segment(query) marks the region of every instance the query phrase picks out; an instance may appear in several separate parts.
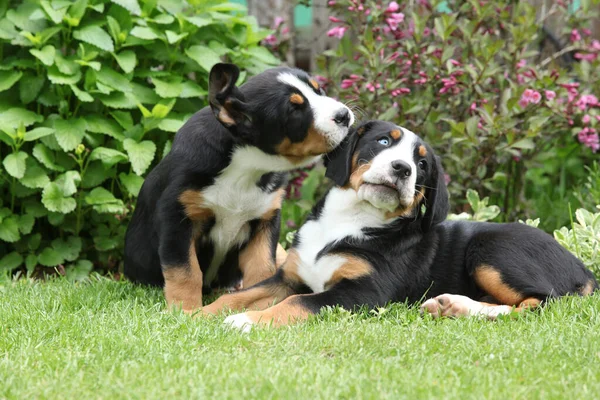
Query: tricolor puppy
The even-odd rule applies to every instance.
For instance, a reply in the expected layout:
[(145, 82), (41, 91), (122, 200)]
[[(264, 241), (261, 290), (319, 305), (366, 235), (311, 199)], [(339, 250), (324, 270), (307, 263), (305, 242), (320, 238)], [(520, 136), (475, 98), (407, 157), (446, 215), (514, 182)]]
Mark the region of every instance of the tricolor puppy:
[(209, 106), (194, 114), (176, 135), (170, 152), (150, 173), (143, 184), (125, 240), (125, 274), (131, 281), (163, 286), (168, 305), (179, 305), (186, 313), (202, 307), (202, 288), (222, 287), (242, 281), (247, 288), (274, 274), (276, 254), (285, 259), (285, 253), (277, 244), (280, 221), (280, 209), (287, 177), (287, 171), (312, 163), (321, 155), (332, 150), (345, 138), (355, 117), (346, 106), (326, 96), (316, 81), (300, 70), (288, 68), (274, 68), (250, 79), (243, 85), (236, 87), (239, 71), (233, 64), (217, 64), (212, 68), (209, 78)]
[(430, 147), (410, 131), (384, 121), (370, 121), (359, 127), (330, 156), (327, 174), (337, 185), (316, 205), (307, 221), (299, 230), (285, 262), (274, 276), (249, 289), (225, 296), (203, 309), (207, 313), (215, 313), (224, 308), (254, 310), (228, 317), (225, 322), (247, 331), (254, 324), (286, 324), (318, 312), (322, 307), (339, 305), (349, 309), (364, 305), (370, 307), (381, 306), (391, 301), (419, 302), (422, 298), (428, 298), (421, 308), (435, 317), (446, 316), (482, 315), (491, 318), (517, 310), (536, 306), (545, 300), (568, 294), (588, 295), (598, 287), (593, 275), (571, 254), (546, 233), (525, 225), (445, 221), (449, 204), (442, 166)]

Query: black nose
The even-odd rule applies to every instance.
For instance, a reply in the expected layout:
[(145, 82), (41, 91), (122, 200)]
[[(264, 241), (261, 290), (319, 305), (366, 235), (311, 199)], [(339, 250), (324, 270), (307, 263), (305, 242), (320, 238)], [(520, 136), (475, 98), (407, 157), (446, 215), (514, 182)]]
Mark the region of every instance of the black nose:
[(401, 178), (405, 178), (410, 176), (412, 171), (410, 165), (404, 161), (400, 160), (396, 160), (391, 163), (395, 175)]
[(348, 127), (349, 126), (350, 118), (350, 113), (348, 109), (344, 108), (342, 110), (338, 111), (335, 115), (333, 119), (335, 123), (339, 125), (344, 127)]

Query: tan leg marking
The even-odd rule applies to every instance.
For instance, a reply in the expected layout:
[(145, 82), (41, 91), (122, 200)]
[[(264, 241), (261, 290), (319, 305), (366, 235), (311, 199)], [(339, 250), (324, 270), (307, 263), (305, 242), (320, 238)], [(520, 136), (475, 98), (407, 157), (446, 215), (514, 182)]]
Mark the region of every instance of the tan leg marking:
[(583, 296), (587, 296), (592, 294), (594, 290), (595, 286), (595, 281), (592, 279), (590, 279), (586, 284), (585, 286), (581, 288), (580, 293)]
[(296, 272), (297, 267), (296, 264), (299, 259), (295, 250), (291, 250), (287, 258), (281, 268), (284, 270), (284, 281), (278, 284), (257, 286), (236, 293), (226, 294), (220, 297), (213, 303), (203, 308), (204, 314), (217, 314), (227, 309), (237, 311), (248, 308), (261, 310), (271, 306), (283, 300), (294, 293), (288, 283), (293, 283), (301, 281)]
[(179, 202), (183, 205), (185, 213), (189, 219), (196, 222), (206, 220), (214, 215), (213, 211), (209, 208), (203, 206), (204, 199), (201, 191), (193, 190), (184, 190), (179, 196)]
[(278, 267), (284, 264), (286, 260), (287, 256), (287, 252), (286, 251), (282, 246), (282, 245), (278, 243), (277, 245), (276, 254), (276, 266)]
[(277, 327), (287, 325), (307, 319), (312, 313), (311, 311), (302, 306), (300, 301), (302, 297), (307, 295), (294, 295), (287, 298), (279, 304), (261, 311), (250, 311), (240, 314), (233, 315), (226, 318), (224, 322), (233, 327), (248, 333), (252, 326), (257, 324)]
[(522, 312), (525, 310), (538, 307), (541, 303), (540, 299), (532, 298), (524, 299), (516, 308), (508, 305), (499, 305), (476, 301), (465, 296), (449, 294), (442, 294), (423, 303), (421, 307), (421, 311), (431, 314), (434, 318), (447, 317), (459, 317), (472, 316), (485, 317), (492, 320), (496, 319), (500, 315), (509, 314), (513, 312)]
[(203, 276), (198, 261), (195, 248), (195, 242), (193, 239), (190, 244), (188, 265), (182, 266), (169, 266), (164, 269), (163, 273), (165, 280), (164, 292), (168, 308), (179, 307), (186, 313), (191, 313), (202, 307), (202, 290)]
[(488, 294), (492, 296), (503, 304), (509, 305), (511, 306), (520, 304), (525, 299), (524, 295), (518, 292), (503, 282), (500, 272), (492, 266), (483, 264), (476, 268), (474, 274), (474, 278), (478, 286)]
[(346, 258), (346, 262), (332, 274), (330, 280), (325, 283), (324, 287), (326, 291), (342, 279), (357, 279), (361, 277), (369, 275), (374, 270), (371, 264), (365, 260), (355, 256), (344, 254), (338, 254), (341, 256)]

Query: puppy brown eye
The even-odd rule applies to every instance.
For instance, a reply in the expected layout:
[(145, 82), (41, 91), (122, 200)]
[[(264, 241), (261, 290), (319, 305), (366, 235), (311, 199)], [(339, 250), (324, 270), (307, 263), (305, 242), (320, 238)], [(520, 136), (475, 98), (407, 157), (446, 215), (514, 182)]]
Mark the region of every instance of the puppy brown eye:
[(390, 142), (389, 138), (383, 137), (377, 140), (379, 144), (386, 146), (389, 146)]
[(424, 160), (420, 160), (418, 164), (419, 168), (425, 170), (427, 166), (427, 162)]

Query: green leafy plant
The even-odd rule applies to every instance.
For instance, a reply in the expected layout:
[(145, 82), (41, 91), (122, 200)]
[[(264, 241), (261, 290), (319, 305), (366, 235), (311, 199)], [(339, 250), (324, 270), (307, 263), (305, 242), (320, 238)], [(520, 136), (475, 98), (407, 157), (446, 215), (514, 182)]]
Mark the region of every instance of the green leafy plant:
[(259, 44), (271, 31), (259, 28), (255, 19), (246, 15), (244, 6), (219, 0), (76, 0), (0, 1), (0, 161), (0, 269), (10, 271), (25, 267), (29, 274), (54, 268), (74, 279), (84, 276), (94, 267), (106, 271), (116, 271), (122, 255), (124, 231), (146, 172), (169, 152), (173, 135), (190, 115), (206, 105), (208, 71), (216, 62), (232, 61), (243, 69), (240, 84), (248, 74), (256, 74), (280, 61)]
[(575, 211), (576, 222), (572, 221), (571, 228), (563, 227), (554, 231), (554, 236), (557, 241), (575, 255), (600, 279), (600, 205), (597, 205), (597, 212), (593, 213), (585, 209), (579, 209)]
[(493, 220), (500, 215), (501, 211), (499, 207), (495, 205), (488, 205), (489, 197), (481, 199), (478, 193), (472, 189), (468, 189), (466, 195), (467, 200), (473, 213), (464, 212), (457, 214), (449, 214), (448, 219), (451, 220), (464, 220), (484, 222)]
[[(575, 184), (585, 178), (585, 165), (591, 162), (599, 150), (600, 42), (591, 35), (591, 23), (597, 16), (595, 1), (582, 1), (577, 9), (568, 2), (555, 2), (541, 10), (528, 2), (470, 0), (451, 2), (438, 0), (421, 1), (337, 0), (329, 3), (334, 26), (327, 34), (340, 39), (338, 48), (324, 52), (319, 63), (328, 92), (347, 102), (366, 118), (379, 118), (396, 122), (421, 135), (444, 157), (444, 165), (450, 179), (449, 190), (459, 199), (468, 187), (488, 197), (505, 211), (501, 217), (508, 221), (524, 215), (561, 213), (541, 222), (549, 231), (566, 223), (569, 217), (565, 207)], [(562, 29), (553, 32), (561, 45), (547, 54), (545, 23), (554, 17), (564, 22)], [(452, 205), (459, 214), (465, 203), (458, 201)], [(543, 206), (545, 213), (537, 214)]]

